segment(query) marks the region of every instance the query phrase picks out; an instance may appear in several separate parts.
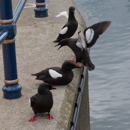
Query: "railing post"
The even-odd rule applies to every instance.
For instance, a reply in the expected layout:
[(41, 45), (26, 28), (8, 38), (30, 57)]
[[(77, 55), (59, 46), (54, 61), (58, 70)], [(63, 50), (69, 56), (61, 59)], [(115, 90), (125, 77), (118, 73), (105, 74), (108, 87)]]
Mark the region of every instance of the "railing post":
[(14, 23), (12, 9), (12, 1), (10, 0), (0, 0), (0, 24), (1, 28), (6, 28), (10, 32), (7, 38), (3, 42), (2, 46), (3, 50), (3, 57), (4, 67), (5, 81), (4, 79), (5, 84), (2, 89), (4, 94), (4, 96), (3, 97), (7, 99), (13, 99), (21, 97), (21, 89), (22, 87), (18, 84), (17, 71), (16, 58), (15, 47), (15, 43), (16, 27)]
[(46, 4), (45, 1), (46, 0), (36, 0), (36, 6), (34, 10), (35, 12), (35, 17), (40, 17), (38, 18), (43, 17), (47, 17), (48, 15), (47, 10), (48, 12), (48, 8), (44, 5)]

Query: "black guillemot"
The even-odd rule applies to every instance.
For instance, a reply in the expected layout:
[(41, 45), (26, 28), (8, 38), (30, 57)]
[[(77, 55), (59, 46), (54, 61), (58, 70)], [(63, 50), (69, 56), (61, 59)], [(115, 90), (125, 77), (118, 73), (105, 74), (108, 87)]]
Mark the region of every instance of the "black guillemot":
[(68, 21), (62, 28), (57, 38), (54, 42), (60, 42), (62, 39), (71, 37), (72, 36), (73, 36), (76, 31), (78, 27), (78, 23), (76, 19), (75, 18), (74, 14), (75, 10), (75, 7), (71, 6), (69, 9), (69, 14)]
[(33, 110), (35, 115), (28, 121), (34, 121), (38, 119), (36, 119), (37, 113), (41, 113), (48, 112), (48, 116), (47, 119), (53, 119), (53, 118), (50, 113), (50, 111), (53, 105), (53, 99), (52, 94), (50, 90), (52, 89), (56, 89), (54, 88), (49, 84), (45, 83), (43, 83), (39, 85), (38, 89), (38, 93), (31, 97), (29, 101), (30, 101), (30, 106), (31, 104), (32, 110)]
[(38, 73), (34, 74), (32, 74), (32, 76), (36, 76), (36, 79), (39, 80), (43, 80), (43, 81), (52, 85), (57, 86), (57, 85), (60, 86), (69, 84), (72, 80), (74, 75), (72, 69), (77, 68), (81, 68), (81, 67), (77, 65), (72, 62), (68, 61), (65, 61), (62, 65), (62, 67), (53, 67), (47, 68), (44, 70)]

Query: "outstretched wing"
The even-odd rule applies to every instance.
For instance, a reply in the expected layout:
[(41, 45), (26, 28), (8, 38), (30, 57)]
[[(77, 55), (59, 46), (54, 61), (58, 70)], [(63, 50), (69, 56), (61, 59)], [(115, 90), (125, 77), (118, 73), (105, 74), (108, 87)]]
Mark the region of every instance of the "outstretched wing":
[(111, 21), (102, 21), (104, 22), (100, 22), (93, 25), (88, 28), (92, 28), (94, 31), (98, 32), (99, 35), (103, 34), (107, 29), (110, 25), (111, 23)]
[(110, 25), (111, 23), (111, 21), (102, 21), (104, 22), (100, 22), (93, 25), (89, 27), (84, 30), (85, 41), (87, 45), (88, 48), (92, 47), (95, 43), (99, 37), (99, 35), (103, 34), (107, 29)]

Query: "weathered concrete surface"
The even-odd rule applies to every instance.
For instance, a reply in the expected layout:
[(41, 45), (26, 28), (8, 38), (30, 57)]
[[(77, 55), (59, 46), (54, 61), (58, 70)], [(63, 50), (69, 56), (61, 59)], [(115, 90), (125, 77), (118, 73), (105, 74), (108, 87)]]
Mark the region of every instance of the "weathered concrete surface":
[[(35, 77), (31, 76), (31, 74), (42, 70), (48, 67), (57, 66), (61, 66), (65, 59), (72, 58), (70, 59), (75, 59), (74, 53), (67, 47), (61, 48), (59, 51), (53, 46), (57, 44), (52, 42), (57, 36), (61, 28), (68, 20), (63, 16), (56, 18), (55, 16), (59, 14), (60, 12), (64, 11), (68, 12), (68, 8), (72, 5), (75, 6), (71, 0), (59, 0), (55, 1), (51, 0), (47, 0), (46, 5), (48, 8), (48, 12), (49, 16), (45, 18), (34, 18), (34, 7), (24, 8), (20, 17), (17, 23), (16, 49), (17, 59), (17, 66), (19, 83), (22, 87), (22, 97), (18, 99), (12, 100), (7, 100), (3, 98), (3, 93), (4, 92), (0, 91), (0, 129), (3, 130), (61, 130), (65, 130), (69, 129), (70, 122), (72, 118), (74, 101), (76, 99), (78, 83), (80, 78), (81, 69), (74, 69), (74, 78), (72, 82), (68, 85), (61, 87), (57, 87), (57, 90), (52, 90), (54, 100), (54, 104), (51, 113), (54, 118), (53, 120), (46, 119), (47, 113), (37, 115), (37, 121), (33, 122), (29, 122), (29, 119), (33, 116), (33, 112), (28, 101), (31, 96), (37, 93), (37, 89), (39, 85), (43, 81), (35, 81)], [(4, 79), (3, 62), (2, 49), (0, 49), (0, 71), (1, 73), (0, 78), (0, 82), (1, 90), (4, 85)], [(77, 33), (79, 30), (83, 30), (82, 26), (86, 26), (81, 16), (77, 9), (75, 15), (78, 22), (80, 23), (77, 31), (73, 37), (77, 37)], [(35, 0), (27, 0), (25, 7), (29, 6), (28, 3), (35, 4)], [(18, 0), (13, 0), (13, 9), (18, 1)]]

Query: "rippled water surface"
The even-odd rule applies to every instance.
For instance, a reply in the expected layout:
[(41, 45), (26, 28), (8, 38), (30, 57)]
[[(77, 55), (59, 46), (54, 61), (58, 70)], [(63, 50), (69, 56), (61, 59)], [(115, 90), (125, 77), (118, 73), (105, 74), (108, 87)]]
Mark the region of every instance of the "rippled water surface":
[(74, 0), (74, 1), (78, 8), (85, 21), (87, 26), (91, 25), (98, 22), (108, 20), (112, 21), (111, 25), (106, 32), (102, 35), (100, 37), (94, 46), (90, 49), (90, 56), (92, 61), (96, 66), (95, 70), (89, 73), (89, 81), (90, 113), (90, 118), (91, 130), (130, 130), (130, 0)]

